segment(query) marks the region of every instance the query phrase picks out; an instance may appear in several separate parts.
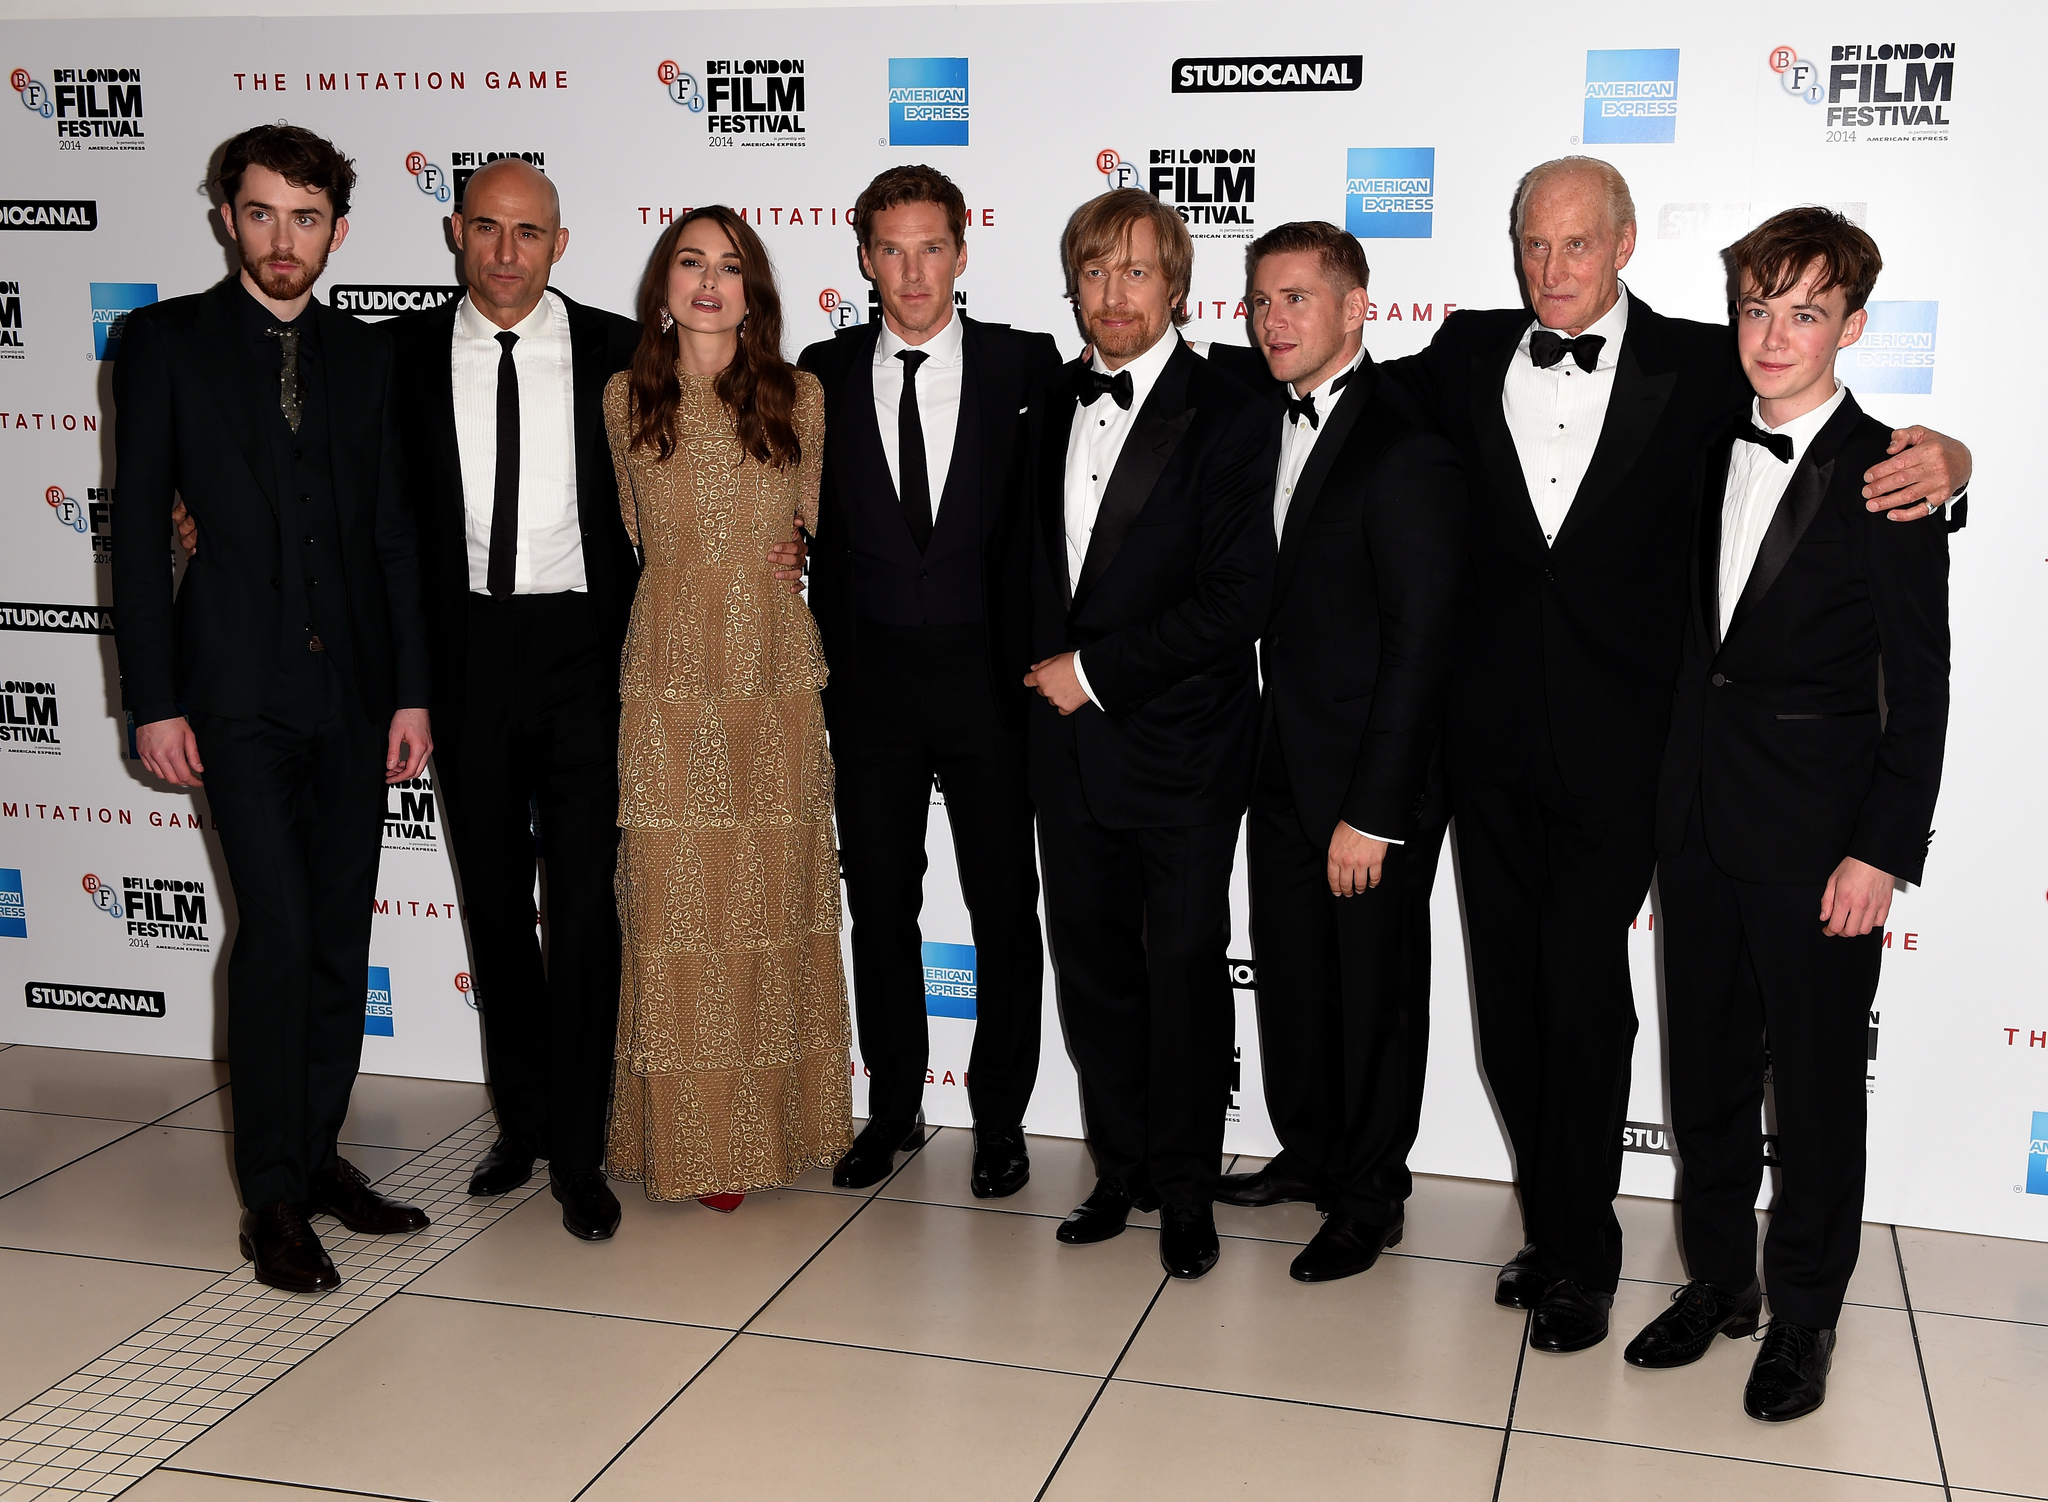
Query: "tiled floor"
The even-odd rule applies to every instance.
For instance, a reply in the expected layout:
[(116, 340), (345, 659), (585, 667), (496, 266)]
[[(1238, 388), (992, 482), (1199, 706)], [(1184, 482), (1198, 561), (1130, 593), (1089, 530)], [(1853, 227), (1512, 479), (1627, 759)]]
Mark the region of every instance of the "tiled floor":
[[(496, 1201), (469, 1201), (462, 1185), (492, 1133), (478, 1087), (365, 1076), (345, 1134), (351, 1159), (435, 1218), (414, 1238), (327, 1237), (346, 1282), (324, 1299), (281, 1295), (251, 1283), (235, 1249), (227, 1100), (217, 1065), (20, 1047), (0, 1049), (0, 1498), (128, 1497), (146, 1502), (489, 1502), (706, 1498), (1286, 1498), (1360, 1495), (1404, 1499), (1756, 1498), (1822, 1502), (2048, 1495), (2038, 1416), (2048, 1385), (2048, 1246), (1869, 1225), (1826, 1408), (1796, 1425), (1755, 1425), (1738, 1408), (1751, 1345), (1724, 1341), (1693, 1368), (1652, 1374), (1622, 1364), (1619, 1338), (1571, 1358), (1526, 1352), (1522, 1319), (1490, 1304), (1492, 1270), (1519, 1242), (1512, 1195), (1496, 1183), (1419, 1179), (1400, 1250), (1364, 1277), (1310, 1288), (1287, 1279), (1286, 1264), (1317, 1223), (1305, 1206), (1221, 1213), (1222, 1263), (1203, 1281), (1170, 1283), (1157, 1267), (1155, 1216), (1099, 1248), (1060, 1248), (1050, 1233), (1092, 1177), (1078, 1143), (1033, 1138), (1034, 1180), (1014, 1198), (986, 1204), (967, 1195), (968, 1135), (944, 1130), (875, 1192), (837, 1193), (819, 1174), (722, 1217), (695, 1206), (649, 1205), (627, 1185), (622, 1232), (603, 1246), (572, 1241), (538, 1185)], [(1629, 1247), (1615, 1330), (1632, 1334), (1681, 1278), (1668, 1204), (1635, 1199), (1620, 1206)]]

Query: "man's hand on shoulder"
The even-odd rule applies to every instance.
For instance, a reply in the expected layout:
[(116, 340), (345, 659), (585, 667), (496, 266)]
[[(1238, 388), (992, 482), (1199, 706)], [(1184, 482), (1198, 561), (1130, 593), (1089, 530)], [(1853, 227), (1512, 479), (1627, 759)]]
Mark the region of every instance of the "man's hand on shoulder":
[(181, 716), (140, 725), (136, 730), (136, 745), (139, 758), (152, 775), (173, 786), (198, 787), (203, 785), (203, 767), (196, 744), (196, 738), (187, 720)]
[(390, 724), (387, 746), (386, 777), (387, 785), (408, 781), (420, 775), (432, 750), (432, 739), (429, 722), (429, 712), (424, 708), (406, 708), (395, 711)]
[(1891, 521), (1918, 521), (1935, 513), (1969, 482), (1973, 459), (1966, 445), (1922, 425), (1894, 431), (1887, 452), (1891, 456), (1864, 473), (1866, 510), (1885, 513)]

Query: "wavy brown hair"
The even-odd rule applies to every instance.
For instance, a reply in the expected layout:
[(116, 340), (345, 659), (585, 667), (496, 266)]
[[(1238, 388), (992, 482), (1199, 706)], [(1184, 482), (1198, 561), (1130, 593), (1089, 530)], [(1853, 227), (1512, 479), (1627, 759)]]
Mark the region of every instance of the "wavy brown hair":
[(733, 417), (741, 447), (758, 461), (782, 468), (799, 462), (800, 442), (793, 421), (796, 386), (793, 367), (782, 358), (782, 309), (767, 251), (755, 231), (734, 210), (718, 205), (693, 209), (662, 233), (649, 259), (637, 294), (636, 311), (643, 331), (631, 365), (630, 384), (635, 425), (632, 448), (653, 447), (664, 461), (675, 449), (675, 418), (682, 394), (677, 372), (680, 342), (676, 328), (662, 329), (670, 273), (684, 232), (691, 223), (708, 222), (723, 230), (738, 254), (747, 308), (734, 358), (716, 377), (713, 390)]

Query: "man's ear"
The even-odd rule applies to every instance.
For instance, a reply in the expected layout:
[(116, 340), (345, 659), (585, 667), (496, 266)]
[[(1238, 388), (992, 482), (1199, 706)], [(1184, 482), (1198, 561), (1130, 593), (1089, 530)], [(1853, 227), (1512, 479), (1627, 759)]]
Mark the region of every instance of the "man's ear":
[(1847, 317), (1837, 348), (1845, 348), (1859, 341), (1867, 325), (1867, 308), (1859, 308)]
[(235, 213), (232, 203), (224, 202), (218, 207), (226, 231), (232, 240), (239, 242), (239, 237)]
[(872, 282), (878, 280), (872, 268), (866, 247), (862, 244), (857, 252), (860, 269), (863, 277)]
[(349, 222), (345, 217), (335, 221), (334, 228), (329, 248), (329, 253), (339, 249), (348, 235)]

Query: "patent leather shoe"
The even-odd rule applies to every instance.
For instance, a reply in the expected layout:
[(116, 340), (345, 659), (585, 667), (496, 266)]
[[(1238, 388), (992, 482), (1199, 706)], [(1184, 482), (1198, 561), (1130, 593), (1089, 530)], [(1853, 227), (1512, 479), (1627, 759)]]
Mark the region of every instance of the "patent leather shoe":
[(1056, 1238), (1062, 1243), (1072, 1245), (1095, 1244), (1122, 1234), (1132, 1209), (1148, 1210), (1160, 1207), (1157, 1198), (1136, 1193), (1120, 1178), (1100, 1178), (1088, 1198), (1062, 1221), (1056, 1231)]
[(1325, 1196), (1321, 1187), (1295, 1174), (1286, 1166), (1284, 1158), (1276, 1158), (1254, 1172), (1221, 1175), (1213, 1196), (1217, 1202), (1239, 1207), (1260, 1208), (1280, 1203), (1301, 1202), (1316, 1203)]
[(847, 1151), (834, 1165), (832, 1181), (836, 1188), (865, 1188), (882, 1181), (894, 1171), (896, 1152), (921, 1146), (924, 1140), (923, 1118), (921, 1113), (914, 1121), (871, 1119)]
[(1399, 1218), (1388, 1224), (1373, 1224), (1335, 1213), (1328, 1215), (1314, 1237), (1292, 1263), (1288, 1272), (1294, 1280), (1306, 1283), (1334, 1281), (1361, 1273), (1373, 1266), (1383, 1251), (1401, 1242), (1405, 1219)]
[(1023, 1187), (1029, 1181), (1030, 1165), (1024, 1134), (1021, 1128), (977, 1129), (970, 1183), (971, 1194), (980, 1199), (1007, 1197)]
[(1734, 1340), (1752, 1335), (1760, 1322), (1761, 1290), (1754, 1280), (1741, 1293), (1733, 1293), (1698, 1279), (1673, 1292), (1671, 1305), (1645, 1326), (1624, 1350), (1624, 1361), (1645, 1369), (1668, 1369), (1690, 1364), (1703, 1356), (1717, 1334)]
[(261, 1283), (290, 1292), (323, 1292), (338, 1287), (341, 1279), (301, 1206), (281, 1200), (255, 1210), (244, 1210), (240, 1222), (239, 1243), (242, 1256), (251, 1262), (254, 1277)]
[(468, 1193), (473, 1196), (485, 1197), (501, 1195), (526, 1184), (534, 1172), (538, 1154), (508, 1138), (500, 1137), (477, 1166), (469, 1182)]
[(1207, 1205), (1193, 1206), (1166, 1205), (1161, 1208), (1159, 1250), (1162, 1266), (1171, 1277), (1184, 1280), (1200, 1278), (1215, 1266), (1219, 1257), (1220, 1245), (1211, 1207)]
[(1586, 1350), (1607, 1338), (1613, 1294), (1590, 1292), (1568, 1278), (1554, 1281), (1537, 1306), (1531, 1320), (1528, 1342), (1531, 1349), (1560, 1354)]
[(612, 1238), (621, 1220), (621, 1205), (598, 1169), (558, 1170), (550, 1166), (551, 1195), (561, 1204), (563, 1225), (570, 1234), (586, 1241), (599, 1241)]
[(1822, 1406), (1837, 1336), (1836, 1329), (1797, 1325), (1775, 1318), (1764, 1330), (1762, 1343), (1744, 1391), (1744, 1410), (1750, 1417), (1767, 1422), (1783, 1422), (1805, 1416)]
[(1543, 1269), (1541, 1253), (1533, 1243), (1524, 1246), (1511, 1260), (1502, 1266), (1497, 1277), (1495, 1301), (1499, 1306), (1523, 1310), (1532, 1310), (1537, 1307), (1552, 1280)]
[(366, 1234), (402, 1234), (425, 1228), (430, 1219), (416, 1207), (395, 1202), (372, 1189), (368, 1177), (348, 1161), (338, 1157), (329, 1168), (310, 1177), (307, 1213), (329, 1213), (351, 1231)]

